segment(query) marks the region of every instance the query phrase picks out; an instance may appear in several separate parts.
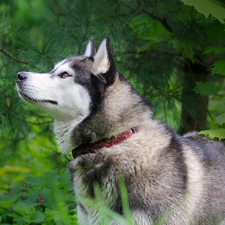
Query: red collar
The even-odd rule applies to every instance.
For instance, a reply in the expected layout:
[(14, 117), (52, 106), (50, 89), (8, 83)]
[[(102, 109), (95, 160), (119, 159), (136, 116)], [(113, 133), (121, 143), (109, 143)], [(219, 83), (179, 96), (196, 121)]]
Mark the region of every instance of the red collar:
[(106, 138), (96, 141), (98, 142), (93, 143), (89, 143), (81, 145), (73, 150), (72, 153), (73, 157), (76, 158), (81, 155), (87, 154), (89, 153), (93, 153), (98, 149), (100, 149), (104, 147), (107, 148), (109, 148), (115, 145), (119, 144), (129, 138), (134, 134), (138, 132), (139, 130), (137, 126), (133, 127), (128, 131), (122, 133), (115, 137), (115, 136), (112, 137), (108, 139)]

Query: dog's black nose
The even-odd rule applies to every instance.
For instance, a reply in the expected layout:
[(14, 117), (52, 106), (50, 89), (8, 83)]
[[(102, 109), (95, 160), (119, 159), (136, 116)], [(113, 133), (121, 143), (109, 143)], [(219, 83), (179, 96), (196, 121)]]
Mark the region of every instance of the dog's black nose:
[(27, 79), (27, 77), (26, 73), (22, 72), (19, 72), (17, 75), (17, 82), (23, 81), (23, 80)]

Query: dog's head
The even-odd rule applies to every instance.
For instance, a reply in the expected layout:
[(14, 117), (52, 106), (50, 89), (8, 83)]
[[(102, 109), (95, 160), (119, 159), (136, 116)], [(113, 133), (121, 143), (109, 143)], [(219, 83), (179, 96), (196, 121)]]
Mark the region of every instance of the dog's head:
[(46, 111), (56, 118), (60, 120), (78, 118), (85, 118), (94, 110), (96, 110), (101, 101), (103, 95), (106, 88), (114, 82), (115, 76), (114, 64), (111, 55), (109, 48), (109, 39), (105, 38), (101, 44), (96, 54), (94, 44), (93, 39), (90, 39), (84, 55), (68, 58), (58, 63), (51, 72), (46, 73), (24, 72), (19, 72), (17, 76), (17, 89), (20, 97)]

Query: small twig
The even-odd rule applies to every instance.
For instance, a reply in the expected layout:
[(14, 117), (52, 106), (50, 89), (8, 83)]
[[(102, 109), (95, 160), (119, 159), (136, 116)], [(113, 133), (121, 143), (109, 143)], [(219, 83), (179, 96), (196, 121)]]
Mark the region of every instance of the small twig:
[(16, 63), (13, 61), (7, 61), (7, 62), (3, 64), (0, 68), (0, 72), (1, 71), (5, 68), (5, 66), (11, 63)]
[(4, 53), (6, 55), (10, 58), (14, 60), (16, 62), (28, 65), (32, 66), (31, 65), (31, 64), (27, 62), (21, 60), (17, 58), (7, 51), (1, 47), (0, 48), (0, 52)]
[(87, 31), (87, 27), (83, 35), (79, 45), (78, 46), (78, 54), (80, 54), (81, 53), (81, 49), (82, 45), (87, 37), (88, 33)]

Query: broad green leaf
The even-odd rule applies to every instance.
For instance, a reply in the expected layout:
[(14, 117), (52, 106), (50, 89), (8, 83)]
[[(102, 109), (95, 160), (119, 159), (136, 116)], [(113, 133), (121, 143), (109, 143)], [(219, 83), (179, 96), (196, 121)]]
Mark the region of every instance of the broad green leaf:
[(221, 89), (220, 86), (216, 85), (216, 83), (212, 82), (196, 82), (197, 90), (197, 91), (201, 91), (199, 92), (204, 96), (208, 96), (217, 94), (220, 89)]
[(46, 187), (52, 188), (53, 189), (56, 185), (57, 181), (59, 177), (59, 176), (56, 171), (54, 171), (50, 172), (50, 173), (46, 175), (45, 180), (46, 178)]
[(31, 212), (32, 205), (30, 205), (24, 202), (18, 202), (18, 203), (14, 205), (13, 210), (18, 213), (22, 215), (26, 214), (30, 214)]
[(204, 53), (205, 54), (213, 52), (216, 56), (217, 55), (223, 52), (225, 52), (225, 48), (221, 46), (209, 46)]
[(152, 19), (149, 15), (145, 14), (141, 14), (143, 15), (136, 16), (132, 21), (131, 20), (130, 27), (135, 31), (137, 38), (150, 41), (159, 42), (166, 39), (170, 33), (161, 23), (160, 21)]
[(218, 138), (220, 140), (225, 139), (225, 129), (215, 129), (213, 130), (204, 130), (199, 132), (199, 134), (202, 134), (207, 136), (211, 139)]
[(212, 68), (211, 72), (212, 70), (212, 74), (218, 74), (225, 75), (225, 60), (220, 60), (216, 61), (213, 65)]
[(193, 46), (189, 43), (183, 40), (173, 39), (169, 40), (168, 42), (177, 52), (181, 52), (182, 56), (184, 56), (186, 58), (190, 59), (192, 61), (194, 60), (195, 50), (194, 52)]
[(214, 1), (206, 0), (181, 0), (186, 4), (192, 6), (193, 6), (197, 9), (196, 10), (203, 14), (207, 17), (210, 15), (212, 15), (216, 18), (221, 22), (224, 23), (225, 15), (225, 8), (221, 6)]
[(37, 211), (36, 211), (31, 215), (32, 219), (32, 222), (35, 223), (39, 223), (44, 222), (45, 215), (44, 214), (44, 213)]
[(4, 201), (0, 200), (0, 204), (1, 208), (3, 208), (7, 209), (11, 207), (12, 203), (11, 201)]
[(27, 177), (26, 184), (29, 185), (36, 187), (40, 187), (40, 188), (44, 186), (46, 186), (46, 179), (44, 179), (41, 177), (29, 177), (28, 179)]
[(222, 114), (215, 118), (215, 122), (220, 125), (223, 125), (225, 122), (225, 113)]

